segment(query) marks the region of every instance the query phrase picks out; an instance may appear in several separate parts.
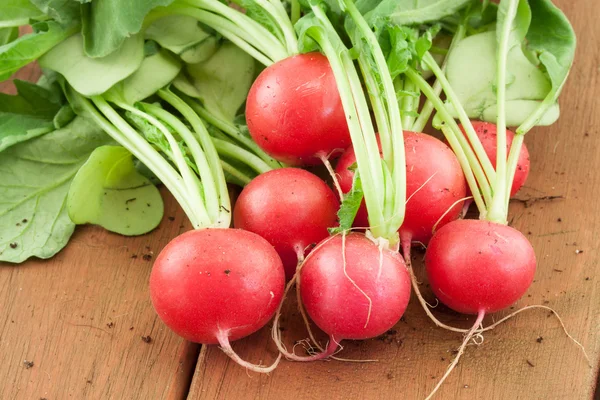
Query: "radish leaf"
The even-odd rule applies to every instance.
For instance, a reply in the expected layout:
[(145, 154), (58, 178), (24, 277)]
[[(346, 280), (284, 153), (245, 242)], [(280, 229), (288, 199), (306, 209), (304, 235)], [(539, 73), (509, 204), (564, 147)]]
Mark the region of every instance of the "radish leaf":
[(16, 145), (0, 154), (0, 199), (0, 261), (19, 263), (31, 257), (50, 258), (65, 246), (73, 232), (75, 226), (68, 216), (66, 205), (66, 198), (72, 179), (94, 149), (99, 146), (110, 143), (111, 139), (96, 125), (79, 116), (64, 128)]
[(103, 58), (91, 58), (85, 55), (83, 48), (83, 36), (77, 34), (64, 41), (42, 57), (39, 61), (41, 66), (60, 73), (76, 91), (86, 96), (102, 94), (118, 82), (126, 78), (138, 69), (144, 58), (144, 43), (142, 35), (135, 35), (127, 39), (118, 50)]
[(87, 161), (79, 170), (72, 181), (67, 198), (67, 207), (69, 216), (75, 224), (81, 224), (90, 223), (99, 225), (110, 231), (129, 236), (140, 235), (148, 232), (156, 228), (162, 219), (164, 206), (161, 196), (158, 190), (150, 181), (136, 170), (131, 153), (121, 146), (102, 146), (94, 150)]
[(170, 5), (175, 0), (130, 0), (125, 4), (120, 0), (102, 0), (85, 3), (81, 5), (83, 25), (83, 34), (86, 54), (91, 57), (106, 57), (121, 47), (127, 38), (140, 32), (144, 19), (149, 12), (157, 7)]

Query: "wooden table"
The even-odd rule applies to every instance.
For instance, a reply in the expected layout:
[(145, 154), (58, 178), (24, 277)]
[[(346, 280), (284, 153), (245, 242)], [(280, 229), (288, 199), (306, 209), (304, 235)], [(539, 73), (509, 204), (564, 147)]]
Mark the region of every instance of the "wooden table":
[[(362, 342), (345, 342), (344, 357), (357, 360), (378, 359), (371, 363), (347, 363), (334, 361), (303, 364), (284, 361), (271, 376), (250, 374), (230, 361), (217, 347), (202, 347), (187, 343), (169, 331), (156, 316), (150, 304), (147, 282), (152, 265), (143, 255), (156, 255), (169, 240), (190, 227), (176, 203), (165, 191), (166, 215), (158, 230), (142, 237), (125, 238), (92, 226), (79, 227), (67, 248), (49, 261), (32, 260), (21, 266), (0, 265), (0, 399), (182, 399), (284, 399), (422, 399), (432, 389), (461, 341), (461, 336), (436, 328), (425, 316), (414, 298), (403, 320), (384, 337)], [(526, 187), (511, 207), (512, 224), (528, 235), (537, 251), (538, 269), (533, 286), (515, 307), (540, 303), (556, 309), (573, 335), (581, 340), (594, 364), (590, 368), (576, 347), (565, 337), (557, 320), (544, 311), (527, 311), (487, 334), (481, 346), (469, 346), (460, 364), (438, 393), (438, 399), (590, 399), (594, 395), (600, 356), (600, 264), (598, 232), (600, 228), (600, 106), (600, 36), (594, 0), (566, 1), (557, 1), (574, 24), (579, 40), (577, 60), (561, 100), (562, 118), (553, 127), (534, 130), (527, 138), (533, 169)], [(272, 362), (277, 352), (266, 329), (233, 345), (242, 357), (255, 362)], [(292, 300), (285, 308), (284, 335), (289, 344), (306, 336)], [(459, 326), (469, 326), (473, 320), (440, 307), (435, 310), (441, 320)], [(428, 300), (433, 298), (425, 283), (422, 288)], [(33, 71), (22, 71), (21, 78), (32, 77)], [(547, 196), (562, 196), (552, 202)], [(4, 91), (13, 90), (5, 83)]]

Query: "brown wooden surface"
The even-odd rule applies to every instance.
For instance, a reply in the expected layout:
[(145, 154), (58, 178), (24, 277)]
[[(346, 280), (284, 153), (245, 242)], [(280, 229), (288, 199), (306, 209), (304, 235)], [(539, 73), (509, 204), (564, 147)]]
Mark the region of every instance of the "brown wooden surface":
[[(150, 304), (147, 286), (151, 263), (143, 259), (143, 254), (156, 253), (173, 237), (189, 228), (181, 211), (167, 194), (165, 218), (158, 230), (139, 238), (124, 238), (93, 227), (79, 227), (68, 247), (50, 261), (32, 260), (19, 267), (0, 263), (0, 399), (184, 399), (192, 371), (196, 367), (188, 399), (389, 399), (423, 399), (446, 368), (462, 337), (433, 326), (414, 301), (394, 332), (378, 339), (361, 342), (345, 342), (344, 357), (355, 359), (375, 359), (379, 362), (361, 364), (332, 361), (302, 364), (283, 361), (271, 376), (250, 374), (233, 363), (215, 347), (204, 347), (195, 365), (198, 348), (177, 338), (157, 319)], [(543, 311), (528, 311), (486, 335), (482, 346), (469, 346), (459, 366), (439, 392), (438, 399), (591, 399), (596, 381), (600, 352), (600, 257), (598, 251), (600, 220), (600, 107), (595, 98), (600, 91), (600, 35), (595, 18), (594, 0), (558, 1), (576, 28), (579, 40), (576, 64), (562, 97), (562, 117), (554, 127), (536, 129), (527, 139), (533, 169), (526, 187), (518, 197), (525, 199), (564, 195), (564, 200), (512, 204), (513, 225), (529, 234), (539, 259), (535, 283), (516, 307), (542, 303), (556, 309), (573, 335), (582, 341), (592, 358), (592, 369), (564, 335), (557, 321)], [(266, 329), (234, 344), (235, 350), (250, 361), (269, 363), (277, 354)], [(292, 300), (285, 306), (284, 332), (288, 345), (306, 336)], [(473, 319), (455, 314), (441, 306), (435, 310), (440, 319), (458, 326), (468, 326)], [(35, 77), (33, 71), (23, 71), (22, 78)], [(433, 298), (426, 286), (421, 286), (428, 300)], [(151, 343), (145, 343), (140, 337), (150, 335)], [(22, 361), (35, 362), (28, 370)], [(2, 91), (10, 90), (8, 85), (0, 85)]]

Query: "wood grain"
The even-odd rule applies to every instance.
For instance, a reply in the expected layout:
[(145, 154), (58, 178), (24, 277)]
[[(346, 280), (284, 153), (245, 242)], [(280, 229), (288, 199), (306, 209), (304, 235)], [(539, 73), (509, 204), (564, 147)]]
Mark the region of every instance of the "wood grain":
[[(0, 263), (0, 399), (161, 399), (182, 399), (186, 396), (199, 347), (185, 342), (167, 329), (158, 319), (151, 306), (148, 291), (148, 279), (152, 264), (152, 257), (172, 238), (190, 227), (180, 209), (164, 189), (166, 202), (165, 217), (159, 228), (150, 234), (134, 238), (126, 238), (92, 226), (78, 227), (68, 246), (51, 260), (32, 260), (20, 266)], [(19, 79), (35, 80), (40, 72), (32, 66), (18, 72)], [(14, 87), (6, 82), (0, 86), (0, 91), (14, 94)], [(172, 222), (167, 216), (176, 216)]]
[[(557, 195), (565, 198), (553, 201), (515, 202), (511, 206), (512, 224), (529, 236), (536, 250), (538, 266), (535, 282), (527, 294), (514, 308), (532, 304), (543, 304), (554, 308), (563, 318), (567, 327), (586, 347), (592, 359), (593, 368), (589, 367), (579, 351), (564, 335), (557, 321), (545, 311), (527, 311), (487, 334), (482, 345), (469, 347), (458, 367), (438, 393), (438, 399), (592, 399), (598, 369), (600, 352), (600, 261), (597, 232), (600, 227), (600, 104), (595, 100), (600, 88), (600, 63), (599, 38), (593, 0), (576, 1), (556, 0), (556, 4), (564, 10), (577, 30), (579, 41), (576, 63), (562, 97), (562, 116), (558, 123), (548, 128), (538, 128), (526, 138), (532, 159), (532, 172), (526, 187), (519, 195), (523, 200)], [(207, 347), (201, 351), (189, 399), (281, 399), (293, 396), (300, 399), (420, 399), (427, 395), (448, 366), (450, 358), (462, 339), (460, 335), (438, 329), (429, 322), (414, 298), (403, 320), (386, 337), (360, 342), (344, 342), (345, 349), (339, 356), (358, 360), (375, 359), (379, 362), (357, 364), (332, 361), (307, 364), (284, 362), (269, 377), (250, 374), (233, 363), (216, 347)], [(268, 363), (277, 355), (266, 329), (233, 345), (242, 357), (251, 361)], [(284, 333), (290, 345), (306, 336), (291, 300), (285, 311)], [(439, 306), (435, 313), (443, 320), (458, 326), (468, 327), (474, 320)], [(434, 304), (432, 293), (423, 285), (426, 297)], [(417, 267), (421, 280), (425, 280), (422, 269)]]

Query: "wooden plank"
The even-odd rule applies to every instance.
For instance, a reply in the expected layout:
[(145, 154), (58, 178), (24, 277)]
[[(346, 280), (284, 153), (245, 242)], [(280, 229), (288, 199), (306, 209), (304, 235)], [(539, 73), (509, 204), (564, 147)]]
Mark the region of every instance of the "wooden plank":
[[(535, 283), (514, 309), (533, 304), (543, 304), (552, 307), (562, 316), (567, 327), (586, 347), (592, 359), (593, 368), (589, 367), (579, 351), (565, 336), (556, 320), (543, 311), (527, 311), (486, 335), (482, 345), (469, 347), (458, 367), (438, 393), (438, 399), (583, 399), (592, 397), (599, 365), (600, 347), (600, 261), (597, 232), (600, 228), (600, 141), (600, 104), (596, 100), (600, 87), (598, 35), (594, 0), (573, 1), (557, 0), (556, 4), (566, 12), (577, 30), (579, 42), (576, 64), (562, 98), (562, 118), (553, 127), (536, 129), (527, 139), (532, 158), (532, 174), (520, 197), (526, 199), (548, 196), (564, 196), (563, 200), (530, 202), (528, 207), (516, 201), (511, 208), (514, 226), (528, 234), (536, 250), (538, 265)], [(462, 339), (460, 335), (441, 330), (429, 322), (414, 298), (403, 320), (397, 325), (394, 332), (377, 339), (360, 342), (344, 342), (345, 350), (339, 355), (352, 359), (378, 359), (375, 363), (319, 362), (308, 364), (285, 362), (270, 376), (250, 374), (232, 362), (216, 347), (203, 348), (188, 399), (280, 399), (292, 396), (303, 399), (351, 399), (424, 398), (447, 368), (450, 358)], [(255, 362), (271, 363), (277, 353), (266, 328), (258, 333), (235, 343), (233, 347), (245, 359)], [(292, 301), (285, 308), (284, 332), (289, 344), (306, 336)], [(474, 319), (458, 315), (440, 305), (435, 312), (443, 320), (458, 326), (468, 327)], [(433, 299), (431, 291), (422, 285), (426, 298)], [(422, 268), (417, 267), (421, 280), (425, 280)]]
[[(158, 229), (147, 235), (131, 238), (109, 233), (98, 227), (78, 227), (69, 245), (50, 261), (33, 260), (19, 266), (0, 264), (0, 399), (138, 399), (181, 399), (186, 396), (200, 346), (187, 343), (174, 334), (160, 322), (151, 305), (148, 290), (148, 280), (152, 265), (152, 258), (169, 240), (190, 227), (184, 215), (165, 189), (165, 217)], [(31, 67), (19, 72), (20, 79), (35, 80), (40, 73)], [(14, 93), (14, 88), (4, 83), (0, 90)], [(29, 369), (24, 360), (33, 363)]]

